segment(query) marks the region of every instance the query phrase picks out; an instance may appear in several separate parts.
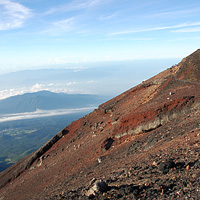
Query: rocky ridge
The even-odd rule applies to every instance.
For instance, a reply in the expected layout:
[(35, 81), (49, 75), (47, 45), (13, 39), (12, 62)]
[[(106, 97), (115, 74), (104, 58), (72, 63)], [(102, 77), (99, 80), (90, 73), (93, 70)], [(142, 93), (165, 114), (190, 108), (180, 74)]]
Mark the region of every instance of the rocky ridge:
[(69, 125), (59, 133), (40, 149), (17, 163), (0, 174), (0, 200), (19, 199), (112, 199), (198, 199), (200, 195), (199, 191), (200, 167), (199, 153), (200, 147), (200, 49), (182, 60), (179, 64), (172, 67), (103, 104), (91, 113)]

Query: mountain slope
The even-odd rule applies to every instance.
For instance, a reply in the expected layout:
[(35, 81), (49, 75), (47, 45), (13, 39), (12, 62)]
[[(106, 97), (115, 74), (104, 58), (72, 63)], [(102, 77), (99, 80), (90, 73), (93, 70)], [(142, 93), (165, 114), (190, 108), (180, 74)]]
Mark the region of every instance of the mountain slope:
[[(199, 108), (200, 104), (200, 70), (200, 50), (197, 50), (176, 66), (172, 67), (105, 103), (91, 113), (69, 125), (38, 150), (0, 174), (0, 199), (85, 199), (91, 198), (96, 199), (177, 199), (189, 198), (198, 199), (200, 186), (199, 184), (200, 166), (199, 154), (200, 148), (200, 112)], [(100, 183), (94, 186), (94, 178), (106, 181), (107, 186), (100, 190)]]
[(41, 91), (39, 92), (32, 93), (28, 93), (21, 95), (14, 96), (6, 99), (0, 100), (0, 114), (20, 113), (27, 112), (32, 112), (38, 110), (36, 109), (46, 110), (74, 108), (77, 108), (77, 106), (81, 107), (85, 107), (93, 105), (97, 105), (104, 100), (106, 99), (97, 95), (81, 94), (75, 94), (55, 93), (47, 91)]

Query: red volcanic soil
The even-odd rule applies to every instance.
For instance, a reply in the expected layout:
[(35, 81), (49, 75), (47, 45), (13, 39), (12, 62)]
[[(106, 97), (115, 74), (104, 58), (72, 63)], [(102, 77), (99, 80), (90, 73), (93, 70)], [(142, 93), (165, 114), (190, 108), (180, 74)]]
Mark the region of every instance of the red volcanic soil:
[[(51, 199), (169, 199), (200, 199), (200, 187), (199, 183), (200, 173), (200, 162), (199, 158), (200, 150), (200, 52), (199, 49), (176, 66), (172, 67), (105, 103), (91, 113), (72, 123), (60, 132), (40, 149), (17, 163), (0, 174), (0, 200), (23, 200), (32, 199), (36, 200)], [(103, 189), (96, 189), (91, 193), (94, 178), (103, 181), (107, 186)]]

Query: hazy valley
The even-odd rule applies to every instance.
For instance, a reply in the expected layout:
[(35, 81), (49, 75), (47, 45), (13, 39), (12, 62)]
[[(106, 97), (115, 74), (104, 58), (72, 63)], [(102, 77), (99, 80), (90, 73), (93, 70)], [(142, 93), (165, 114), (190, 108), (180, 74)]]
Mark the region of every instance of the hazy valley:
[(61, 93), (54, 93), (46, 91), (42, 91), (34, 93), (27, 93), (27, 94), (10, 97), (6, 99), (0, 100), (0, 162), (0, 172), (20, 159), (31, 153), (39, 148), (58, 132), (62, 129), (68, 124), (75, 120), (76, 120), (95, 109), (99, 103), (103, 102), (107, 97), (102, 97), (95, 95), (72, 95)]

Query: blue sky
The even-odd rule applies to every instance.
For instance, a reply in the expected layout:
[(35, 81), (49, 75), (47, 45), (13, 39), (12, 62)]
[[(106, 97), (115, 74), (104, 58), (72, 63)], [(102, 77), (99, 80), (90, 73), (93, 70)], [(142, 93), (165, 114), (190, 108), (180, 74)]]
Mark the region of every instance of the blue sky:
[(186, 56), (199, 48), (200, 40), (200, 1), (198, 0), (134, 0), (65, 0), (36, 0), (32, 1), (28, 0), (0, 0), (0, 73), (25, 69), (44, 68), (44, 66), (70, 63), (79, 63), (109, 61), (118, 61), (139, 59), (181, 58)]

